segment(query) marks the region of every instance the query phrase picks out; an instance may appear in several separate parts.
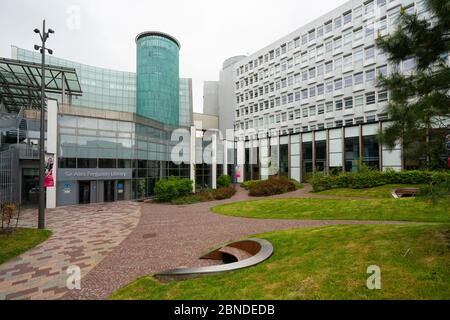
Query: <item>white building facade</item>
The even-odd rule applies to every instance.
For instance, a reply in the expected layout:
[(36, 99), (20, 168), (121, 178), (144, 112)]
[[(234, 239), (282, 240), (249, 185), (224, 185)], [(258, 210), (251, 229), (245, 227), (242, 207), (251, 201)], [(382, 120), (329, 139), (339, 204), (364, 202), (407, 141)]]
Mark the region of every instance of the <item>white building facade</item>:
[(414, 68), (414, 60), (407, 60), (399, 65), (390, 65), (382, 52), (376, 48), (375, 39), (379, 36), (384, 36), (396, 30), (402, 6), (407, 12), (416, 12), (420, 15), (428, 14), (423, 0), (352, 0), (253, 54), (240, 60), (235, 64), (234, 75), (235, 120), (234, 129), (240, 141), (237, 145), (237, 157), (243, 164), (241, 180), (265, 178), (272, 173), (262, 163), (263, 157), (269, 157), (273, 171), (300, 181), (313, 172), (355, 171), (359, 160), (380, 170), (390, 169), (402, 170), (402, 153), (400, 145), (392, 151), (377, 143), (377, 132), (389, 124), (384, 111), (389, 99), (388, 92), (376, 86), (376, 80), (379, 74), (387, 75), (396, 68), (408, 72)]

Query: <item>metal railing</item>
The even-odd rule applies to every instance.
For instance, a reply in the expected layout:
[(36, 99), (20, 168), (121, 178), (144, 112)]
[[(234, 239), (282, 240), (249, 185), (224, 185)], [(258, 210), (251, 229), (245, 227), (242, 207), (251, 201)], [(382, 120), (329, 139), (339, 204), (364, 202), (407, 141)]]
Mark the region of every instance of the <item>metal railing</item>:
[(10, 149), (5, 151), (0, 152), (0, 205), (7, 202), (19, 203), (20, 199), (19, 186), (19, 154), (18, 150), (14, 149)]
[(18, 144), (12, 144), (9, 149), (13, 149), (18, 151), (19, 160), (20, 159), (27, 159), (38, 160), (39, 158), (39, 147), (38, 145)]

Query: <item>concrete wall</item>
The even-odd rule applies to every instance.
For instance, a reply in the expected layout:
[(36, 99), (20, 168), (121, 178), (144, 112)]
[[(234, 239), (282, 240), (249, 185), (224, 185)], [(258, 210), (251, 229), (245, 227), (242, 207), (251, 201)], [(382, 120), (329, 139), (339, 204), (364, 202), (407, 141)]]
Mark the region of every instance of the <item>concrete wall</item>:
[(203, 113), (209, 115), (213, 115), (218, 116), (219, 114), (219, 82), (217, 81), (206, 81), (204, 82), (203, 93)]

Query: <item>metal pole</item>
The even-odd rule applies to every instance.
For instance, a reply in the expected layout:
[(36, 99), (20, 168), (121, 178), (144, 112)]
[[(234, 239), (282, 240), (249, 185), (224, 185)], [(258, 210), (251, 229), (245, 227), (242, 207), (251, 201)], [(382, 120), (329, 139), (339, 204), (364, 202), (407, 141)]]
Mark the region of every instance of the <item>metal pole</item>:
[(45, 120), (45, 49), (46, 33), (45, 24), (45, 20), (43, 20), (42, 39), (42, 45), (41, 52), (42, 56), (41, 77), (41, 101), (40, 124), (40, 131), (39, 152), (40, 156), (39, 167), (39, 200), (38, 223), (38, 229), (45, 229), (45, 193), (44, 186), (45, 164), (44, 144), (45, 134), (44, 130)]

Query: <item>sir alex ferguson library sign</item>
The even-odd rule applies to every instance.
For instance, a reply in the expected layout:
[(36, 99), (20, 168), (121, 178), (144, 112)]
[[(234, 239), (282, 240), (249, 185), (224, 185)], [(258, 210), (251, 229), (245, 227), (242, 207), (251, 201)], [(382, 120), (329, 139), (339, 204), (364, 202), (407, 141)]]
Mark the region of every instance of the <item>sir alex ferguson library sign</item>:
[(132, 169), (58, 169), (58, 180), (61, 181), (84, 180), (111, 180), (122, 179), (126, 180), (132, 178)]

